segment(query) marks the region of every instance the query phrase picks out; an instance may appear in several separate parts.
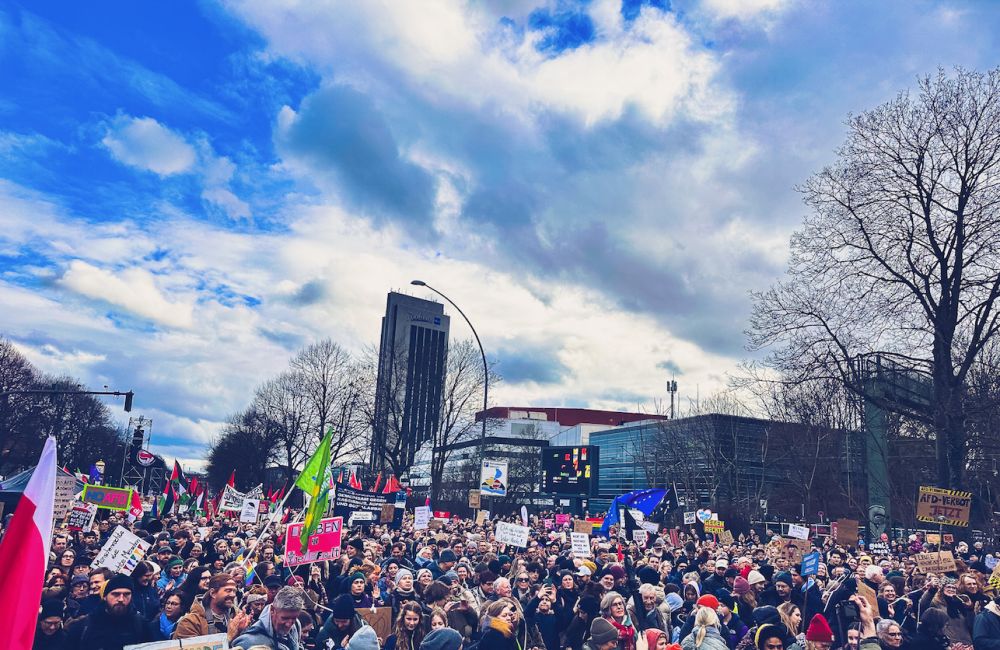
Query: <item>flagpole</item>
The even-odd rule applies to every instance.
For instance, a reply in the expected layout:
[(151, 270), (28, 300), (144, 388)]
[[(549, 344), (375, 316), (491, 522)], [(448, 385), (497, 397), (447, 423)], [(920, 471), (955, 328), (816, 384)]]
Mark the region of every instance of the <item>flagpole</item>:
[(275, 524), (276, 516), (283, 512), (284, 506), (291, 494), (294, 490), (294, 486), (283, 498), (278, 507), (268, 518), (261, 529), (257, 532), (254, 540), (247, 550), (244, 559), (244, 564), (252, 555), (257, 545), (264, 539), (263, 535), (274, 522)]

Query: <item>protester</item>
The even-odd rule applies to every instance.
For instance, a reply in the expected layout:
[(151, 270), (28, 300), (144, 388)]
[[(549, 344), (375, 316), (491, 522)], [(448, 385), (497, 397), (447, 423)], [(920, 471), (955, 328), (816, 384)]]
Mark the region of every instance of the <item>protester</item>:
[(131, 578), (121, 574), (116, 574), (103, 584), (102, 597), (102, 607), (73, 624), (67, 631), (67, 646), (81, 650), (120, 650), (126, 645), (136, 644), (151, 640), (146, 629), (145, 623), (131, 605), (131, 601), (134, 584)]
[(234, 609), (237, 591), (237, 582), (227, 574), (217, 574), (210, 579), (207, 592), (191, 604), (190, 611), (179, 620), (172, 638), (181, 639), (210, 634), (225, 633), (230, 640), (247, 627), (250, 621), (247, 613)]
[[(298, 621), (299, 614), (305, 609), (305, 595), (302, 589), (295, 587), (283, 587), (276, 595), (272, 603), (265, 607), (259, 619), (243, 631), (240, 635), (233, 639), (231, 645), (247, 648), (261, 646), (274, 650), (298, 650), (301, 628)], [(355, 647), (355, 650), (378, 650), (377, 640), (374, 647)]]

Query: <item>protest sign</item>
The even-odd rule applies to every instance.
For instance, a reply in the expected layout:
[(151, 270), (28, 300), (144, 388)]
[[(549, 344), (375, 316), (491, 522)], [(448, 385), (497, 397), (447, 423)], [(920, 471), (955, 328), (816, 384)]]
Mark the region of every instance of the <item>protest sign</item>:
[(106, 567), (114, 572), (130, 575), (140, 561), (142, 561), (150, 545), (123, 527), (118, 525), (112, 533), (91, 564), (92, 568)]
[(588, 557), (591, 555), (590, 542), (590, 536), (588, 533), (576, 532), (571, 532), (571, 542), (573, 554), (578, 557)]
[(379, 522), (382, 523), (391, 523), (395, 516), (395, 503), (385, 503), (382, 507)]
[(97, 511), (97, 506), (93, 504), (83, 503), (78, 503), (73, 505), (66, 517), (66, 525), (69, 530), (76, 531), (89, 532), (92, 528)]
[(642, 528), (651, 535), (654, 536), (658, 535), (659, 527), (656, 523), (647, 521), (638, 522), (640, 527)]
[(476, 489), (469, 490), (468, 504), (471, 509), (479, 509), (481, 502), (481, 494), (480, 490)]
[(528, 514), (526, 506), (522, 505), (520, 509), (520, 514), (523, 526), (529, 526), (529, 521)]
[(913, 556), (917, 564), (918, 570), (923, 573), (941, 573), (955, 571), (957, 570), (956, 562), (951, 551), (941, 551), (930, 553), (920, 553)]
[(165, 640), (124, 646), (122, 650), (228, 650), (229, 646), (227, 633), (188, 637), (181, 640)]
[(865, 583), (861, 577), (856, 577), (857, 589), (857, 595), (868, 600), (871, 612), (879, 612), (876, 592), (869, 586)]
[(970, 516), (972, 497), (971, 493), (926, 486), (920, 486), (919, 490), (916, 514), (916, 519), (923, 522), (937, 523), (945, 525), (962, 526), (968, 526)]
[(725, 531), (725, 526), (724, 522), (712, 519), (704, 520), (704, 529), (705, 533), (714, 534), (720, 534)]
[[(335, 484), (335, 490), (331, 499), (332, 505), (331, 514), (343, 518), (349, 527), (358, 524), (366, 525), (380, 521), (383, 505), (387, 503), (395, 504), (395, 494), (382, 494), (355, 489), (343, 484)], [(397, 528), (402, 524), (403, 508), (396, 508), (393, 516), (392, 527)]]
[(476, 525), (481, 526), (488, 520), (490, 515), (490, 511), (486, 510), (478, 510), (476, 517)]
[(531, 530), (527, 527), (507, 522), (499, 522), (496, 527), (495, 534), (495, 538), (498, 543), (507, 544), (524, 548), (527, 547), (528, 538)]
[(488, 459), (484, 459), (481, 466), (480, 489), (482, 494), (494, 496), (506, 496), (508, 483), (508, 462)]
[(856, 520), (843, 518), (836, 521), (836, 540), (838, 544), (852, 547), (857, 544), (859, 536), (859, 522)]
[(683, 519), (685, 525), (691, 525), (695, 524), (696, 520), (696, 512), (693, 511), (689, 512), (684, 512)]
[(589, 521), (583, 520), (575, 520), (573, 524), (573, 528), (574, 532), (580, 533), (591, 534), (593, 531), (593, 525)]
[(774, 550), (777, 556), (784, 557), (792, 563), (798, 563), (802, 561), (803, 556), (811, 551), (812, 545), (809, 541), (796, 539), (784, 538), (780, 538), (769, 543), (769, 547)]
[(84, 489), (82, 499), (85, 503), (92, 503), (99, 508), (122, 511), (129, 508), (131, 501), (131, 489), (125, 488), (115, 488), (97, 485), (93, 485), (87, 484)]
[(680, 542), (679, 533), (678, 529), (672, 528), (669, 532), (670, 543), (672, 547), (676, 548), (680, 546)]
[(226, 485), (223, 491), (219, 504), (219, 511), (231, 511), (238, 512), (242, 510), (244, 500), (246, 499), (246, 495), (238, 491), (231, 486)]
[(955, 543), (954, 542), (954, 538), (953, 534), (947, 533), (946, 532), (943, 536), (943, 542), (949, 544)]
[(925, 535), (927, 544), (940, 545), (942, 541), (942, 535), (938, 533), (929, 533)]
[(545, 530), (552, 530), (555, 525), (554, 518), (544, 518), (542, 521)]
[(243, 502), (239, 519), (241, 523), (257, 523), (259, 512), (259, 500), (246, 498)]
[(439, 530), (443, 529), (445, 521), (435, 518), (431, 518), (428, 523), (428, 527), (432, 530)]
[(732, 533), (728, 530), (724, 530), (719, 536), (719, 542), (724, 545), (730, 545), (734, 543), (734, 538)]
[(55, 522), (64, 519), (69, 512), (72, 506), (76, 492), (76, 478), (71, 475), (60, 472), (56, 472), (55, 489), (53, 507), (53, 518)]
[(383, 646), (386, 640), (393, 633), (392, 616), (392, 607), (366, 607), (364, 608), (358, 608), (356, 611), (374, 631), (379, 640), (379, 647)]
[(879, 541), (880, 542), (872, 542), (869, 546), (869, 552), (873, 554), (880, 555), (889, 555), (889, 548), (887, 543)]
[(808, 527), (796, 524), (789, 524), (788, 533), (788, 537), (801, 540), (808, 540), (810, 531)]
[(569, 524), (570, 520), (570, 514), (555, 514), (555, 522), (557, 526), (563, 526)]
[(817, 575), (820, 562), (820, 552), (812, 552), (802, 557), (800, 575), (804, 576)]
[(339, 559), (341, 554), (343, 520), (340, 516), (321, 519), (315, 532), (308, 538), (306, 552), (302, 551), (300, 539), (303, 523), (290, 524), (286, 536), (284, 562), (285, 566), (296, 566), (313, 562)]
[(427, 530), (431, 516), (430, 506), (417, 506), (414, 510), (414, 530)]
[(994, 568), (988, 580), (988, 586), (991, 587), (994, 593), (1000, 593), (1000, 564), (997, 564)]
[(647, 543), (648, 537), (648, 532), (643, 529), (637, 529), (632, 532), (633, 540), (641, 547), (645, 547)]

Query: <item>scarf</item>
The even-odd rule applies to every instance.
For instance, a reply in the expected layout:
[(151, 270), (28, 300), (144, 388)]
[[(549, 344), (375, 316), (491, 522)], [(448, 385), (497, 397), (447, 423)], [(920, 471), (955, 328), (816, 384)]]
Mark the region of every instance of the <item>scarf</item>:
[(624, 650), (635, 650), (635, 628), (630, 625), (627, 617), (623, 619), (623, 623), (619, 623), (611, 616), (606, 619), (615, 627), (618, 632), (619, 642), (623, 644)]
[(159, 629), (161, 634), (163, 634), (166, 639), (170, 639), (177, 625), (177, 621), (171, 621), (167, 618), (166, 614), (161, 612), (159, 619)]

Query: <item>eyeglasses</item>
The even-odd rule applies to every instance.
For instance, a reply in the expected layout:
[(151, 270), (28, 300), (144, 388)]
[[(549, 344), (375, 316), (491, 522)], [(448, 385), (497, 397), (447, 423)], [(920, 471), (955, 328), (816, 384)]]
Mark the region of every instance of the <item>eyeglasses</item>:
[(902, 637), (902, 633), (900, 632), (888, 632), (887, 631), (886, 636), (891, 637)]
[(526, 577), (522, 578), (518, 577), (520, 578), (517, 578), (517, 582), (527, 582), (530, 580), (527, 578)]

